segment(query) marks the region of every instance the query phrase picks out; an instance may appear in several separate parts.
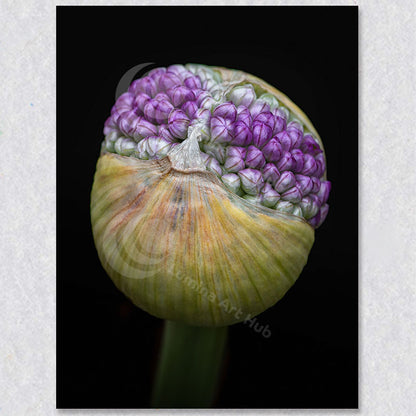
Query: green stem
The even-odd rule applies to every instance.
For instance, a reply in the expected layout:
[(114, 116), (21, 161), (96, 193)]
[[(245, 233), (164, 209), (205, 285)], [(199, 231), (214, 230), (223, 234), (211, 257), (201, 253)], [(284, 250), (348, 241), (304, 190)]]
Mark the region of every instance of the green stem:
[(152, 407), (161, 408), (205, 408), (211, 406), (216, 390), (227, 333), (227, 327), (212, 328), (206, 327), (194, 327), (179, 322), (165, 321), (165, 326), (161, 349), (152, 398)]

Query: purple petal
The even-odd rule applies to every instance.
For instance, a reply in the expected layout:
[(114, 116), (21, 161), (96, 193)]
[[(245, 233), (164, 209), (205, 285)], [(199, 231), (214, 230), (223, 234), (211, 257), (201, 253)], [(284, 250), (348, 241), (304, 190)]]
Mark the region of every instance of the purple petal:
[(312, 179), (310, 177), (298, 174), (296, 176), (295, 174), (296, 181), (303, 195), (307, 195), (308, 194), (312, 191), (313, 185)]
[(319, 203), (309, 196), (304, 196), (299, 204), (302, 210), (302, 213), (305, 219), (309, 219), (315, 216), (318, 212), (320, 208), (320, 207)]
[(113, 116), (109, 116), (111, 117), (108, 117), (104, 124), (104, 128), (103, 131), (104, 135), (106, 135), (110, 133), (115, 131), (115, 132), (119, 131), (118, 125), (115, 120)]
[(263, 148), (262, 150), (265, 157), (267, 161), (272, 162), (277, 162), (280, 158), (282, 154), (282, 149), (280, 143), (274, 138), (272, 138)]
[(319, 191), (321, 184), (321, 183), (318, 177), (311, 176), (312, 186), (313, 184), (312, 188), (311, 193), (317, 193)]
[(260, 122), (266, 124), (271, 128), (272, 132), (273, 132), (275, 125), (275, 118), (271, 112), (267, 111), (260, 113), (254, 117), (253, 122)]
[(133, 110), (135, 98), (133, 94), (129, 92), (123, 94), (118, 98), (111, 111), (111, 115), (115, 113), (120, 114), (126, 111), (128, 111)]
[(120, 114), (117, 120), (117, 123), (121, 132), (126, 136), (133, 136), (137, 122), (139, 121), (141, 117), (137, 116), (134, 110), (130, 110), (132, 111), (127, 111)]
[(261, 192), (262, 196), (262, 201), (263, 205), (264, 205), (271, 208), (274, 207), (279, 200), (280, 198), (280, 194), (274, 190), (272, 186), (268, 183), (265, 183), (265, 184)]
[(286, 127), (286, 122), (284, 118), (279, 116), (275, 116), (275, 122), (273, 132), (272, 134), (275, 135), (283, 131)]
[(191, 101), (195, 99), (195, 96), (191, 89), (181, 85), (178, 85), (166, 91), (171, 100), (172, 104), (176, 107), (180, 107), (183, 103), (187, 101)]
[(322, 153), (318, 153), (315, 157), (317, 168), (316, 172), (314, 174), (315, 177), (321, 178), (324, 173), (326, 168), (324, 154)]
[(292, 170), (295, 172), (301, 172), (304, 166), (304, 160), (302, 151), (298, 149), (295, 149), (291, 151), (291, 152), (293, 160), (293, 165)]
[(267, 163), (264, 167), (262, 171), (264, 180), (265, 181), (275, 186), (276, 183), (280, 177), (280, 173), (274, 163)]
[(157, 127), (155, 126), (151, 123), (144, 119), (144, 117), (139, 117), (135, 126), (134, 127), (133, 137), (137, 139), (138, 138), (146, 137), (157, 134)]
[(181, 108), (187, 115), (190, 119), (193, 119), (198, 110), (198, 107), (194, 101), (188, 101), (184, 103)]
[(260, 169), (266, 164), (265, 159), (263, 154), (261, 150), (260, 150), (254, 146), (249, 146), (247, 150), (245, 161), (247, 167), (255, 169)]
[(173, 136), (177, 138), (185, 139), (187, 135), (187, 132), (190, 120), (189, 119), (183, 110), (178, 109), (174, 109), (169, 113), (168, 121), (169, 129)]
[(331, 190), (331, 183), (328, 181), (322, 181), (321, 184), (320, 188), (317, 194), (318, 197), (321, 204), (322, 205), (326, 203), (328, 199), (330, 190)]
[(301, 172), (304, 175), (308, 176), (312, 176), (315, 172), (317, 167), (316, 164), (315, 160), (313, 156), (309, 154), (304, 154), (304, 166)]
[(280, 142), (282, 150), (286, 152), (290, 151), (292, 148), (292, 141), (289, 134), (285, 131), (283, 131), (279, 133), (274, 137)]
[(228, 95), (228, 98), (237, 106), (243, 105), (244, 106), (250, 106), (256, 98), (256, 95), (253, 86), (249, 84), (234, 87)]
[(284, 171), (291, 170), (294, 164), (294, 161), (291, 153), (289, 152), (284, 152), (281, 158), (276, 164), (276, 165), (279, 170), (280, 171)]
[(169, 130), (168, 126), (166, 124), (162, 124), (158, 126), (158, 135), (172, 142), (175, 141), (175, 138), (174, 138)]
[(228, 189), (230, 189), (232, 192), (237, 193), (240, 191), (241, 180), (240, 180), (239, 176), (233, 173), (229, 173), (222, 176), (221, 179)]
[(292, 172), (288, 171), (281, 173), (279, 180), (275, 183), (275, 188), (277, 192), (282, 193), (296, 185), (296, 180), (295, 176)]
[(244, 159), (246, 155), (247, 151), (247, 149), (243, 147), (234, 146), (231, 146), (227, 147), (227, 157), (239, 157)]
[(252, 195), (257, 195), (260, 191), (264, 185), (264, 181), (261, 172), (257, 170), (248, 168), (249, 169), (244, 169), (238, 172), (238, 174), (241, 180), (241, 184), (242, 188), (247, 194)]
[(172, 88), (177, 85), (181, 85), (182, 84), (182, 80), (179, 76), (172, 72), (167, 72), (161, 76), (158, 83), (160, 92), (161, 91), (166, 91), (171, 88)]
[(305, 153), (312, 154), (310, 155), (315, 156), (319, 153), (322, 153), (322, 150), (320, 148), (318, 143), (314, 139), (312, 135), (308, 134), (303, 137), (303, 139), (301, 145), (300, 144), (300, 149)]
[(253, 126), (252, 130), (253, 134), (253, 143), (256, 147), (261, 148), (267, 143), (267, 141), (271, 139), (272, 135), (272, 129), (267, 124), (259, 122), (253, 122)]
[(293, 187), (289, 189), (281, 195), (281, 198), (294, 204), (298, 203), (300, 202), (302, 198), (302, 194), (300, 190), (297, 186), (293, 186)]
[(225, 169), (230, 172), (238, 172), (244, 169), (245, 167), (245, 163), (243, 159), (241, 157), (237, 156), (230, 156), (232, 157), (227, 157), (224, 164)]
[(167, 122), (170, 113), (174, 107), (170, 102), (166, 101), (158, 101), (153, 99), (146, 104), (144, 108), (144, 114), (147, 119), (153, 123), (161, 124)]
[(201, 106), (201, 104), (205, 99), (206, 98), (211, 96), (208, 92), (201, 89), (201, 90), (197, 91), (199, 90), (194, 91), (196, 90), (193, 91), (195, 95), (195, 100), (198, 106)]
[(256, 100), (249, 108), (250, 108), (250, 111), (253, 118), (257, 116), (259, 113), (267, 111), (270, 111), (270, 107), (269, 104), (264, 101), (260, 100)]
[(233, 145), (242, 146), (247, 146), (252, 142), (253, 136), (251, 129), (243, 122), (237, 121), (234, 125), (233, 138), (231, 142)]
[(235, 106), (232, 102), (227, 102), (222, 104), (215, 108), (213, 112), (213, 116), (216, 116), (228, 119), (233, 122), (236, 120), (237, 114), (237, 110)]
[(200, 78), (197, 76), (192, 76), (185, 78), (184, 83), (185, 86), (191, 89), (200, 89), (202, 88), (202, 84)]
[(166, 68), (160, 67), (161, 68), (156, 68), (152, 70), (148, 73), (148, 76), (152, 78), (156, 83), (157, 84), (161, 76), (166, 72)]

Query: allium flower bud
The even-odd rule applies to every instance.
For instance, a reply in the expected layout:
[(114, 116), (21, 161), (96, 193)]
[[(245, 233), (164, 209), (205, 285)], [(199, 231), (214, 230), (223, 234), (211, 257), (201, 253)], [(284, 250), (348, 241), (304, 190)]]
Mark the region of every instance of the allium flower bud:
[(244, 106), (241, 106), (237, 108), (237, 122), (243, 123), (244, 124), (248, 127), (251, 127), (252, 125), (253, 119), (249, 109), (248, 108)]
[(236, 120), (237, 114), (237, 110), (235, 106), (232, 102), (227, 102), (222, 104), (221, 104), (217, 107), (214, 109), (213, 114), (214, 118), (216, 116), (224, 118), (229, 120), (233, 122)]
[(267, 111), (263, 112), (262, 112), (256, 115), (253, 120), (254, 123), (258, 122), (263, 123), (269, 126), (273, 132), (275, 125), (275, 118), (271, 112)]
[(133, 94), (136, 95), (139, 93), (144, 93), (151, 97), (155, 96), (157, 92), (157, 86), (155, 81), (151, 77), (147, 76), (146, 77), (135, 80), (130, 86), (128, 91)]
[(275, 186), (275, 189), (281, 194), (287, 190), (291, 188), (296, 185), (296, 180), (295, 176), (292, 172), (288, 171), (281, 173), (280, 177)]
[(256, 98), (256, 95), (253, 86), (249, 84), (237, 86), (232, 89), (226, 97), (233, 102), (237, 106), (244, 106), (249, 107), (253, 102)]
[(293, 164), (292, 169), (295, 172), (301, 172), (304, 166), (304, 159), (302, 151), (298, 149), (293, 149), (291, 152)]
[(169, 141), (162, 137), (155, 136), (151, 136), (147, 138), (146, 149), (148, 154), (150, 158), (160, 158), (166, 156), (169, 151), (171, 147), (172, 142)]
[(279, 103), (278, 101), (272, 94), (268, 93), (263, 93), (259, 98), (260, 103), (261, 101), (266, 102), (269, 106), (271, 111), (279, 107)]
[(312, 188), (311, 192), (313, 193), (317, 193), (319, 191), (321, 183), (319, 179), (317, 177), (311, 176), (310, 178), (312, 182), (313, 187)]
[(311, 154), (312, 156), (316, 156), (317, 154), (322, 152), (322, 150), (320, 149), (318, 144), (309, 133), (303, 137), (303, 138), (302, 142), (300, 146), (300, 149), (305, 153)]
[(253, 118), (257, 116), (259, 113), (264, 112), (268, 112), (270, 111), (270, 107), (268, 103), (264, 101), (260, 100), (257, 100), (252, 103), (249, 108), (252, 116)]
[(115, 113), (119, 115), (124, 112), (127, 111), (131, 111), (134, 107), (135, 96), (131, 93), (127, 92), (127, 93), (122, 94), (117, 100), (111, 111), (111, 115)]
[(279, 193), (275, 191), (275, 190), (269, 183), (265, 183), (263, 188), (261, 191), (262, 197), (262, 201), (263, 205), (264, 205), (271, 208), (275, 206), (278, 201), (279, 201), (280, 197)]
[(184, 79), (184, 85), (189, 88), (193, 90), (196, 89), (200, 89), (202, 88), (202, 84), (199, 78), (195, 76), (190, 76)]
[(328, 200), (330, 189), (331, 189), (331, 185), (329, 181), (322, 181), (321, 184), (320, 188), (317, 194), (318, 197), (321, 204), (323, 205)]
[(218, 176), (220, 176), (223, 174), (222, 169), (219, 163), (215, 158), (211, 157), (210, 157), (207, 162), (206, 165), (207, 169), (214, 173)]
[(234, 125), (234, 129), (232, 137), (231, 144), (238, 146), (247, 146), (252, 142), (253, 138), (253, 134), (250, 128), (242, 121), (237, 121)]
[(136, 146), (136, 143), (132, 140), (128, 138), (122, 137), (121, 137), (117, 139), (117, 140), (114, 144), (114, 148), (117, 153), (124, 156), (128, 156), (132, 154), (135, 150)]
[(227, 143), (231, 142), (232, 138), (232, 122), (229, 120), (222, 117), (216, 116), (211, 117), (211, 125), (210, 123), (211, 131), (211, 141), (219, 143)]
[(293, 186), (293, 187), (289, 189), (282, 194), (281, 193), (281, 198), (288, 201), (293, 202), (291, 203), (295, 204), (300, 202), (302, 198), (302, 194), (298, 186)]
[(279, 171), (285, 171), (290, 170), (293, 168), (294, 162), (292, 154), (289, 152), (283, 152), (283, 154), (281, 158), (277, 163), (276, 165)]
[(156, 68), (152, 70), (147, 74), (150, 78), (152, 78), (156, 83), (156, 84), (158, 83), (161, 76), (166, 72), (166, 68)]
[(205, 153), (211, 156), (216, 159), (219, 163), (224, 164), (225, 158), (226, 150), (223, 145), (217, 143), (209, 142), (204, 145), (204, 147)]
[(241, 184), (242, 188), (247, 194), (252, 195), (258, 195), (263, 186), (264, 182), (261, 172), (255, 169), (244, 169), (238, 172), (238, 174), (241, 180)]
[(302, 195), (306, 195), (310, 193), (312, 191), (313, 183), (311, 177), (298, 174), (296, 176), (295, 174), (296, 181), (299, 187), (302, 194)]
[(198, 110), (198, 108), (197, 104), (193, 101), (187, 101), (182, 105), (182, 109), (190, 119), (193, 119)]
[(134, 102), (134, 106), (139, 110), (140, 114), (137, 115), (143, 115), (144, 113), (144, 108), (147, 103), (151, 100), (151, 97), (148, 95), (144, 93), (138, 93), (135, 97)]
[(195, 99), (195, 95), (192, 90), (186, 87), (181, 85), (177, 85), (167, 91), (167, 95), (168, 95), (174, 107), (180, 107), (184, 102), (191, 101)]
[(272, 130), (269, 125), (265, 124), (265, 123), (253, 121), (253, 125), (252, 129), (253, 135), (253, 144), (259, 148), (261, 148), (271, 139), (272, 135)]
[(166, 124), (162, 124), (158, 126), (158, 136), (162, 137), (171, 142), (174, 142), (175, 140), (168, 127)]
[(238, 172), (245, 168), (245, 164), (244, 159), (240, 156), (231, 156), (226, 158), (224, 166), (227, 171), (230, 172)]
[(280, 173), (275, 164), (273, 163), (267, 163), (262, 170), (263, 174), (264, 181), (268, 182), (274, 186), (280, 177)]
[(230, 173), (223, 175), (221, 178), (222, 182), (226, 185), (228, 189), (237, 194), (241, 193), (240, 192), (241, 183), (240, 179), (238, 175), (231, 173)]
[[(136, 304), (155, 316), (196, 326), (224, 326), (258, 314), (278, 301), (296, 280), (307, 260), (314, 238), (314, 228), (320, 227), (328, 212), (327, 202), (331, 186), (326, 179), (326, 161), (321, 139), (307, 117), (284, 95), (260, 79), (243, 72), (196, 64), (186, 64), (153, 69), (146, 76), (134, 81), (126, 92), (117, 99), (104, 126), (104, 136), (91, 195), (91, 219), (96, 247), (103, 265), (117, 286)], [(202, 289), (242, 311), (242, 319), (228, 313), (193, 290), (183, 281), (194, 277)]]
[(247, 153), (247, 149), (244, 147), (232, 146), (228, 146), (226, 152), (227, 157), (238, 157), (243, 159), (245, 158)]
[(174, 109), (173, 105), (169, 102), (165, 100), (159, 101), (155, 99), (150, 99), (147, 103), (144, 108), (144, 115), (147, 119), (153, 123), (161, 124), (167, 122), (170, 112)]
[[(274, 138), (270, 139), (265, 145), (262, 150), (265, 157), (268, 162), (276, 162), (280, 160), (282, 153), (282, 148), (278, 140)], [(303, 154), (302, 157), (303, 159)]]
[(190, 120), (189, 119), (183, 110), (175, 109), (169, 113), (168, 122), (169, 129), (173, 136), (181, 139), (185, 139), (189, 125)]
[(273, 137), (280, 143), (282, 151), (285, 152), (287, 152), (291, 150), (292, 148), (292, 141), (289, 135), (286, 130), (279, 133), (275, 136)]
[(304, 154), (304, 166), (301, 172), (304, 175), (308, 176), (312, 176), (316, 171), (317, 166), (316, 165), (315, 159), (309, 154)]
[(247, 167), (255, 169), (260, 169), (266, 164), (265, 159), (263, 154), (261, 150), (260, 150), (254, 146), (249, 146), (247, 150), (245, 161)]
[(107, 135), (112, 132), (116, 132), (119, 131), (119, 128), (114, 116), (111, 116), (107, 118), (104, 124), (103, 134), (106, 135)]
[(158, 83), (160, 92), (161, 91), (166, 91), (173, 87), (180, 85), (182, 85), (182, 81), (180, 77), (176, 74), (173, 72), (167, 72), (161, 76)]
[(317, 214), (319, 210), (319, 206), (313, 198), (309, 196), (304, 196), (301, 201), (299, 205), (301, 207), (303, 215), (306, 219), (309, 219), (313, 217)]

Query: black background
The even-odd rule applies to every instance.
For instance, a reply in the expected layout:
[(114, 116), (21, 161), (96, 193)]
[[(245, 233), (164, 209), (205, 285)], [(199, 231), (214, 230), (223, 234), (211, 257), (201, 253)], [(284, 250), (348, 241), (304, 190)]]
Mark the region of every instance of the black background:
[(326, 221), (316, 233), (316, 240), (307, 265), (295, 285), (280, 302), (256, 318), (259, 324), (268, 326), (272, 335), (267, 339), (242, 322), (230, 327), (225, 363), (215, 408), (358, 408), (358, 46), (358, 7), (154, 7), (57, 7), (57, 232), (57, 408), (149, 408), (149, 399), (163, 323), (132, 305), (114, 286), (100, 265), (93, 243), (89, 213), (89, 196), (101, 142), (103, 125), (115, 100), (115, 90), (120, 79), (127, 70), (141, 63), (154, 62), (153, 67), (192, 62), (240, 69), (258, 76), (284, 92), (308, 115), (324, 141), (327, 157), (328, 177), (333, 187), (329, 198), (330, 210)]

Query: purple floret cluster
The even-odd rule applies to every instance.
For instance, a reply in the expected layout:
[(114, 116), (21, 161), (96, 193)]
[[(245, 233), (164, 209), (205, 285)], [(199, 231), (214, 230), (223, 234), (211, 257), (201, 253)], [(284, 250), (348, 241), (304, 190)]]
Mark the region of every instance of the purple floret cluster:
[(224, 88), (222, 96), (217, 96), (222, 87), (216, 78), (204, 76), (181, 65), (173, 65), (167, 68), (157, 68), (149, 72), (147, 76), (134, 81), (127, 92), (118, 98), (104, 127), (104, 134), (112, 139), (106, 150), (143, 159), (152, 159), (164, 157), (175, 146), (188, 137), (188, 128), (197, 124), (201, 127), (200, 147), (202, 158), (207, 168), (216, 174), (230, 190), (254, 203), (303, 217), (315, 228), (319, 227), (325, 219), (328, 212), (327, 201), (331, 187), (330, 182), (323, 179), (326, 169), (323, 151), (311, 133), (305, 131), (302, 123), (292, 118), (290, 113), (284, 106), (274, 106), (265, 99), (257, 98), (251, 85), (239, 85), (234, 91)]

